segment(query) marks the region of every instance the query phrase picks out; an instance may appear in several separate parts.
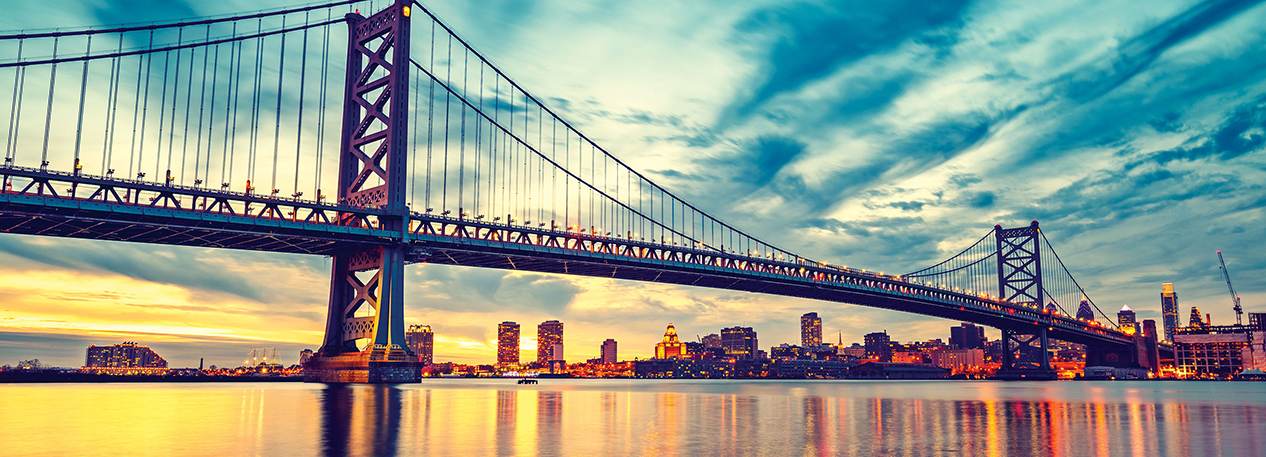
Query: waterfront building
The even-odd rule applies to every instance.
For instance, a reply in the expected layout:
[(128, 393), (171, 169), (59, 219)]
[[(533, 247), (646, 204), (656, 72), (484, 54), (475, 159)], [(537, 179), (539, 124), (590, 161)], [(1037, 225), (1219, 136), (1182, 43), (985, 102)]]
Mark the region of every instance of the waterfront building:
[(117, 345), (101, 346), (92, 345), (87, 348), (85, 366), (87, 368), (168, 368), (168, 362), (148, 347), (139, 345), (135, 342), (125, 342)]
[(1266, 313), (1250, 313), (1249, 325), (1214, 326), (1208, 325), (1191, 326), (1176, 329), (1175, 340), (1175, 364), (1180, 373), (1202, 377), (1226, 377), (1238, 374), (1244, 370), (1259, 369), (1266, 369)]
[(518, 365), (520, 360), (520, 325), (514, 322), (507, 321), (500, 324), (498, 328), (498, 340), (497, 363), (499, 366), (506, 367)]
[(796, 360), (790, 359), (777, 361), (773, 365), (772, 372), (776, 377), (790, 379), (840, 379), (845, 378), (851, 368), (857, 366), (857, 362), (849, 361), (823, 360)]
[(1135, 313), (1128, 305), (1124, 305), (1118, 313), (1118, 324), (1122, 330), (1131, 333), (1138, 333), (1139, 331)]
[(892, 358), (892, 351), (890, 338), (886, 331), (867, 334), (864, 337), (865, 354), (867, 358), (874, 359), (883, 362), (889, 362)]
[(1095, 316), (1090, 303), (1086, 296), (1083, 293), (1076, 315), (1077, 319), (1088, 321), (1096, 321)]
[(617, 363), (617, 342), (613, 339), (608, 338), (601, 344), (601, 363), (606, 364), (612, 364)]
[(951, 327), (950, 346), (960, 349), (972, 349), (983, 348), (987, 340), (984, 334), (984, 328), (975, 325), (971, 323), (963, 323), (956, 327)]
[(705, 348), (712, 349), (722, 349), (722, 343), (721, 336), (715, 333), (711, 333), (702, 337), (702, 342)]
[(721, 340), (722, 338), (722, 346), (725, 351), (726, 355), (735, 357), (739, 359), (748, 360), (759, 359), (758, 341), (756, 332), (750, 327), (738, 327), (722, 328)]
[(928, 357), (933, 365), (942, 368), (948, 369), (955, 374), (981, 368), (985, 362), (984, 349), (974, 348), (976, 349), (942, 349), (928, 352)]
[(891, 357), (890, 362), (895, 363), (924, 363), (923, 353), (918, 351), (893, 351)]
[(801, 320), (801, 347), (816, 347), (822, 345), (822, 321), (815, 311), (802, 315)]
[(314, 350), (309, 349), (305, 349), (300, 351), (299, 360), (299, 365), (301, 366), (306, 364), (315, 354)]
[(552, 360), (561, 360), (561, 357), (550, 359), (552, 348), (557, 344), (563, 344), (563, 324), (557, 320), (549, 320), (538, 325), (537, 346), (537, 362), (543, 364), (548, 363)]
[(1165, 341), (1173, 341), (1174, 333), (1176, 329), (1180, 326), (1178, 311), (1179, 307), (1178, 297), (1174, 288), (1173, 283), (1163, 283), (1161, 297), (1162, 319)]
[(406, 345), (414, 352), (418, 359), (418, 361), (424, 365), (429, 365), (433, 363), (434, 341), (434, 335), (429, 325), (410, 325), (407, 330), (405, 335)]
[(948, 369), (940, 368), (930, 364), (889, 363), (881, 362), (868, 362), (850, 369), (847, 378), (856, 379), (944, 379), (949, 377), (951, 373)]
[(688, 354), (678, 336), (674, 325), (669, 322), (661, 342), (656, 345), (655, 350), (655, 358), (662, 359), (678, 358)]

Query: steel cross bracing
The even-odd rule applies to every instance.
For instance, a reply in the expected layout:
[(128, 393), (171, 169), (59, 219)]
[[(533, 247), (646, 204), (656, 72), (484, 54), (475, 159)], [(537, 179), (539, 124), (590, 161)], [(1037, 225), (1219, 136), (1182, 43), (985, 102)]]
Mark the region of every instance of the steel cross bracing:
[[(11, 233), (323, 255), (333, 256), (330, 313), (324, 346), (327, 354), (356, 352), (355, 340), (370, 340), (368, 349), (401, 350), (403, 265), (424, 262), (649, 281), (811, 298), (885, 308), (977, 323), (1088, 344), (1129, 344), (1129, 336), (1098, 324), (1043, 310), (1037, 226), (994, 230), (996, 249), (989, 253), (982, 238), (963, 259), (911, 276), (886, 275), (816, 262), (773, 247), (721, 222), (667, 192), (598, 147), (516, 84), (417, 3), (398, 1), (368, 18), (353, 13), (340, 20), (316, 7), (227, 18), (95, 31), (66, 31), (66, 36), (118, 34), (119, 45), (74, 56), (46, 47), (34, 58), (0, 63), (0, 68), (13, 68), (14, 88), (27, 87), (26, 74), (51, 65), (81, 65), (87, 82), (89, 62), (111, 62), (100, 175), (84, 174), (77, 147), (73, 172), (58, 172), (45, 157), (39, 168), (16, 165), (30, 159), (31, 141), (19, 144), (24, 97), (14, 97), (0, 193), (0, 231)], [(321, 63), (320, 80), (309, 76), (309, 64), (300, 62), (301, 71), (267, 73), (263, 39), (279, 41), (280, 65), (285, 66), (286, 35), (309, 45), (311, 29), (327, 49), (339, 40), (328, 36), (335, 22), (348, 22), (346, 81), (337, 159), (338, 195), (329, 201), (323, 197), (320, 155), (311, 176), (300, 171), (301, 155), (295, 155), (294, 196), (282, 197), (277, 171), (282, 125), (296, 120), (283, 117), (285, 74), (299, 74), (297, 83), (336, 86)], [(576, 192), (593, 194), (556, 218), (536, 207), (535, 224), (516, 221), (513, 214), (488, 219), (468, 213), (464, 186), (454, 186), (456, 211), (411, 211), (412, 196), (421, 194), (416, 167), (424, 150), (431, 165), (430, 136), (423, 150), (417, 119), (423, 111), (440, 124), (445, 149), (454, 135), (454, 154), (467, 154), (465, 139), (473, 135), (470, 154), (497, 153), (493, 163), (472, 162), (477, 173), (522, 184), (524, 177), (500, 173), (531, 164), (519, 172), (544, 181), (547, 170)], [(442, 75), (437, 61), (457, 64), (454, 45), (501, 86), (483, 85), (495, 100), (458, 84), (476, 76), (464, 68), (459, 78), (449, 66)], [(300, 95), (293, 151), (322, 147), (323, 116), (305, 115)], [(430, 19), (431, 60), (409, 54), (409, 5)], [(132, 129), (136, 160), (128, 159), (128, 179), (115, 178), (112, 148), (129, 149), (111, 136)], [(272, 136), (272, 193), (254, 193), (255, 165), (268, 162), (259, 132)], [(134, 119), (117, 119), (126, 64), (135, 71)], [(186, 127), (191, 155), (191, 175), (180, 168), (173, 132)], [(184, 73), (161, 77), (150, 92), (147, 71), (163, 68), (167, 60)], [(221, 59), (253, 73), (233, 80), (212, 63)], [(149, 115), (159, 114), (158, 135), (146, 134), (143, 107), (153, 99)], [(126, 33), (150, 34), (148, 47), (124, 48)], [(606, 207), (611, 218), (593, 219), (576, 215), (580, 207)], [(249, 159), (246, 174), (233, 175), (235, 146)], [(448, 40), (449, 56), (435, 59), (437, 31)], [(424, 105), (451, 100), (461, 117)], [(197, 90), (195, 62), (207, 67), (202, 93)], [(19, 34), (6, 37), (27, 42), (61, 35)], [(316, 188), (315, 199), (301, 199), (300, 180)], [(203, 36), (187, 41), (185, 28), (206, 26)], [(307, 105), (325, 107), (327, 89), (316, 87), (321, 96)], [(495, 199), (512, 196), (490, 186), (482, 190)], [(167, 44), (153, 43), (154, 30), (171, 35)], [(571, 140), (584, 145), (583, 156), (571, 146), (551, 150)], [(268, 19), (284, 18), (269, 29), (253, 22)], [(599, 173), (614, 176), (614, 182), (590, 182)], [(303, 142), (316, 117), (315, 141)], [(301, 12), (302, 25), (283, 22)], [(150, 150), (144, 139), (159, 140), (159, 149)], [(545, 139), (550, 125), (564, 133)], [(275, 127), (259, 119), (265, 113), (275, 118)], [(245, 178), (245, 192), (229, 191)], [(210, 30), (231, 25), (219, 38)], [(170, 91), (157, 85), (183, 81)], [(219, 179), (219, 190), (201, 185)], [(1001, 297), (990, 295), (994, 285), (1001, 286)], [(201, 111), (212, 113), (203, 129)], [(159, 179), (143, 180), (147, 168)], [(996, 264), (997, 276), (981, 272)], [(963, 281), (937, 279), (957, 274)], [(264, 103), (276, 91), (275, 105)], [(61, 128), (50, 122), (44, 132)]]

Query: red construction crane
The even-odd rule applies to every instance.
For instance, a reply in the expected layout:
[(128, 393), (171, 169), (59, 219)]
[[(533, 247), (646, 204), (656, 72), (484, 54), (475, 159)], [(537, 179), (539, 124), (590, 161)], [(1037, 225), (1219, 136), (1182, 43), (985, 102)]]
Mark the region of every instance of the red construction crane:
[(1242, 313), (1243, 315), (1240, 296), (1236, 294), (1228, 271), (1220, 251), (1216, 251), (1219, 258), (1221, 271), (1228, 287), (1229, 292), (1233, 300), (1234, 308), (1236, 315), (1236, 325), (1242, 325)]

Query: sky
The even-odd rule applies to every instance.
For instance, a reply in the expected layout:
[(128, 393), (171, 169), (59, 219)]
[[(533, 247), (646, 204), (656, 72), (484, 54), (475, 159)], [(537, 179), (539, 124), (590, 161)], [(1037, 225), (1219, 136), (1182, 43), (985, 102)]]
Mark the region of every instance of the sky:
[[(1174, 282), (1184, 321), (1193, 304), (1219, 324), (1235, 320), (1214, 251), (1222, 250), (1247, 312), (1266, 312), (1266, 232), (1261, 228), (1266, 200), (1266, 27), (1266, 7), (1255, 1), (1060, 1), (618, 2), (501, 0), (477, 2), (434, 1), (424, 3), (489, 59), (609, 151), (688, 201), (763, 240), (829, 263), (899, 274), (933, 264), (971, 244), (996, 224), (1019, 226), (1037, 218), (1057, 251), (1106, 313), (1128, 303), (1142, 319), (1160, 319), (1160, 283)], [(322, 257), (0, 235), (0, 365), (34, 357), (58, 366), (80, 366), (86, 345), (136, 341), (150, 346), (176, 366), (237, 365), (253, 347), (275, 347), (286, 364), (321, 342), (330, 262)], [(670, 321), (687, 340), (735, 325), (755, 327), (762, 347), (798, 342), (799, 315), (817, 311), (829, 341), (859, 342), (864, 333), (885, 330), (897, 341), (947, 339), (952, 321), (844, 304), (678, 286), (435, 265), (407, 267), (406, 320), (436, 329), (436, 361), (493, 363), (497, 323), (509, 320), (523, 324), (523, 358), (534, 359), (536, 323), (561, 319), (568, 360), (595, 358), (604, 338), (617, 339), (621, 358), (648, 357)], [(288, 5), (273, 0), (192, 2), (50, 0), (9, 5), (0, 29), (90, 26), (226, 14)]]

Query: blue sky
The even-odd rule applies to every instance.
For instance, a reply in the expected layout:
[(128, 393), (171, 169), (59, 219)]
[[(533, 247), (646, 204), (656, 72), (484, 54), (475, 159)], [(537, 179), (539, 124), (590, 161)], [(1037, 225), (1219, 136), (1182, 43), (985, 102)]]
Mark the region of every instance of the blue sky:
[[(934, 1), (862, 2), (679, 2), (445, 1), (426, 4), (491, 60), (613, 153), (688, 200), (762, 239), (831, 263), (897, 273), (929, 265), (970, 244), (997, 223), (1013, 227), (1038, 218), (1054, 246), (1107, 313), (1127, 303), (1144, 318), (1159, 318), (1160, 283), (1175, 282), (1185, 315), (1193, 304), (1222, 324), (1234, 319), (1213, 251), (1223, 250), (1247, 312), (1266, 312), (1266, 232), (1261, 229), (1266, 197), (1266, 18), (1266, 6), (1247, 1), (1111, 2)], [(165, 351), (176, 365), (196, 364), (200, 353), (215, 363), (231, 363), (251, 347), (269, 345), (292, 352), (319, 342), (329, 261), (322, 258), (6, 236), (0, 238), (0, 274), (10, 290), (0, 309), (0, 362), (36, 357), (69, 366), (80, 363), (85, 334), (101, 345), (134, 338)], [(798, 341), (798, 316), (812, 310), (823, 316), (825, 332), (851, 342), (871, 331), (887, 329), (898, 341), (947, 337), (953, 322), (841, 304), (670, 286), (435, 266), (410, 267), (407, 318), (437, 327), (439, 360), (491, 361), (496, 323), (515, 319), (528, 329), (555, 317), (565, 322), (569, 356), (591, 358), (607, 336), (620, 340), (622, 356), (648, 356), (668, 321), (689, 337), (743, 324), (757, 328), (762, 346)], [(224, 14), (287, 4), (283, 2), (133, 2), (23, 2), (0, 20), (0, 29), (80, 26)]]

